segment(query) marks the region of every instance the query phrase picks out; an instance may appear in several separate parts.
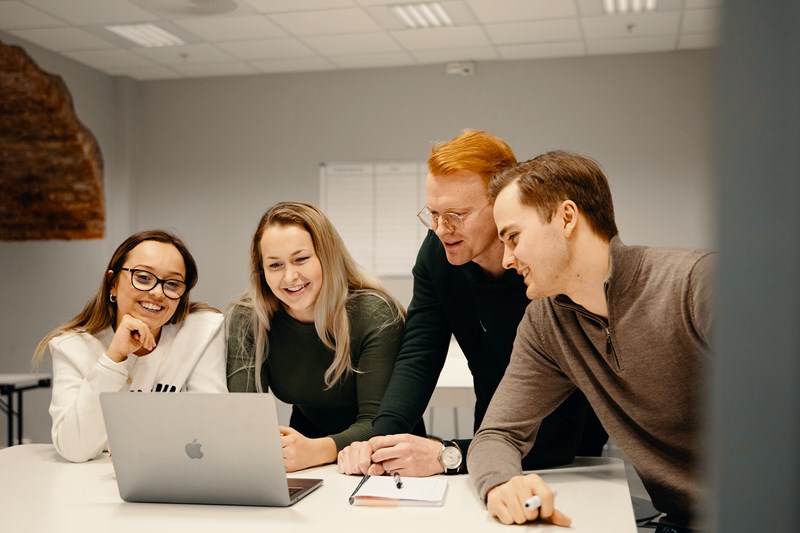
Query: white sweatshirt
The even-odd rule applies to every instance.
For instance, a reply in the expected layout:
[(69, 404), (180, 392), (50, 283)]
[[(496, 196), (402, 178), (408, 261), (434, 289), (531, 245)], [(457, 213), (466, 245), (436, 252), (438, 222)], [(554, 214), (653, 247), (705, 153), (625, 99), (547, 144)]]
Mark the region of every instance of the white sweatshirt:
[(105, 353), (115, 333), (110, 327), (94, 335), (87, 333), (65, 333), (51, 340), (49, 346), (53, 361), (53, 386), (50, 413), (53, 420), (51, 435), (56, 450), (69, 461), (82, 462), (97, 456), (109, 446), (99, 398), (101, 392), (131, 391), (136, 392), (226, 392), (224, 319), (220, 313), (203, 311), (190, 314), (182, 323), (162, 326), (159, 343), (149, 355), (140, 357), (131, 354), (124, 362), (115, 363)]

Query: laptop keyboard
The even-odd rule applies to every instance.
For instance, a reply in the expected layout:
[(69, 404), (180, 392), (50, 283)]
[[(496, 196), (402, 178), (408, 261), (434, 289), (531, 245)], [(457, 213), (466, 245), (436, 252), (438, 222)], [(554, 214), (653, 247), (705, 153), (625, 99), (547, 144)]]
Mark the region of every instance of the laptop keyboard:
[(302, 487), (290, 487), (288, 488), (289, 492), (289, 497), (291, 498), (295, 496), (296, 494), (302, 490)]

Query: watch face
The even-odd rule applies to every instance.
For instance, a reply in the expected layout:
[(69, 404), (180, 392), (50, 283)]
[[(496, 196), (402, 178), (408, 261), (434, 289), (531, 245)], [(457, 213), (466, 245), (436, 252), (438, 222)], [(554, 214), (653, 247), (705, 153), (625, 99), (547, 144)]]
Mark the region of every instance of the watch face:
[(447, 469), (456, 469), (460, 466), (462, 459), (462, 455), (459, 449), (454, 446), (448, 446), (444, 448), (441, 454), (442, 462)]

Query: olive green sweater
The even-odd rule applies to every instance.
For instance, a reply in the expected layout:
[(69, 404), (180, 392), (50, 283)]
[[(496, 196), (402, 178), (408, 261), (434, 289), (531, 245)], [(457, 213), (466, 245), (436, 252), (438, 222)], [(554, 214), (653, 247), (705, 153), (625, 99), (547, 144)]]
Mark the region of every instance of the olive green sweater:
[[(368, 294), (352, 297), (346, 306), (350, 322), (351, 363), (356, 372), (347, 374), (328, 390), (324, 382), (324, 373), (333, 361), (334, 352), (323, 344), (316, 331), (314, 324), (301, 323), (281, 310), (274, 315), (271, 329), (268, 334), (268, 353), (261, 373), (262, 389), (271, 391), (278, 399), (293, 406), (291, 426), (308, 438), (331, 437), (339, 450), (356, 441), (369, 439), (372, 421), (377, 412), (390, 377), (404, 327), (394, 308), (377, 296)], [(231, 313), (227, 354), (228, 388), (230, 392), (256, 392), (254, 338), (251, 326), (250, 309), (238, 305)]]

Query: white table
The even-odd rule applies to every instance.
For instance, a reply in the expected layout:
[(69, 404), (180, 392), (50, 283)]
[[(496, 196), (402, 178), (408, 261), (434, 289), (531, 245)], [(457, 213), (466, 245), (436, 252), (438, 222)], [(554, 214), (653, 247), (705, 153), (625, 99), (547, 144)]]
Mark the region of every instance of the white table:
[[(249, 532), (312, 532), (316, 533), (363, 532), (393, 533), (518, 531), (489, 517), (468, 476), (449, 476), (444, 506), (431, 508), (415, 507), (374, 508), (349, 506), (347, 500), (360, 478), (338, 474), (333, 465), (306, 470), (296, 476), (324, 478), (324, 486), (290, 508), (128, 503), (120, 500), (111, 462), (105, 457), (80, 464), (71, 464), (60, 458), (51, 445), (33, 444), (0, 449), (0, 530), (17, 533), (57, 532), (62, 533), (129, 533), (187, 531), (192, 533)], [(549, 470), (542, 475), (558, 490), (558, 507), (573, 518), (573, 527), (568, 530), (545, 524), (534, 524), (525, 531), (572, 533), (635, 533), (636, 529), (623, 463), (616, 458), (581, 459), (586, 466)]]
[(21, 445), (23, 436), (23, 402), (22, 394), (24, 391), (36, 388), (49, 388), (51, 384), (51, 375), (47, 374), (0, 374), (0, 395), (6, 396), (6, 400), (8, 412), (8, 446), (14, 445), (14, 417), (17, 421), (16, 428), (17, 443)]

